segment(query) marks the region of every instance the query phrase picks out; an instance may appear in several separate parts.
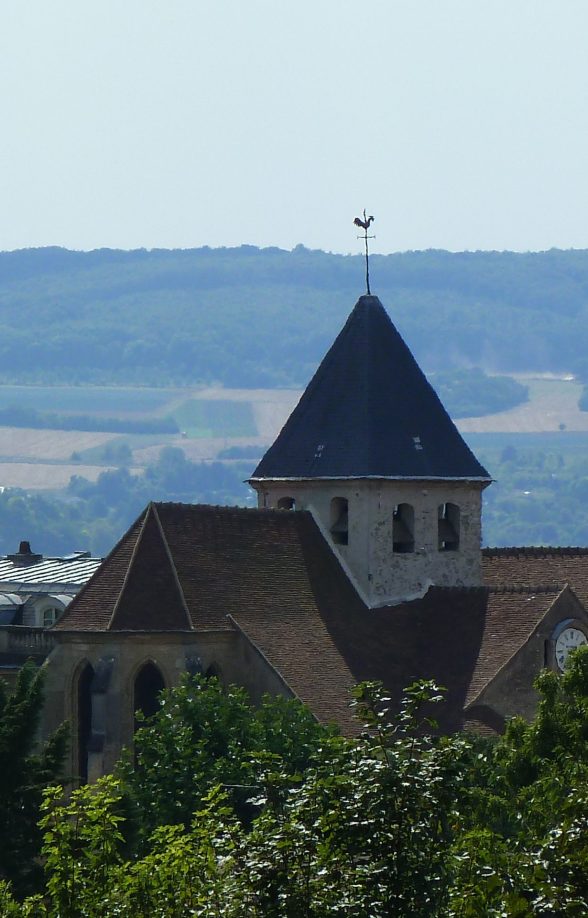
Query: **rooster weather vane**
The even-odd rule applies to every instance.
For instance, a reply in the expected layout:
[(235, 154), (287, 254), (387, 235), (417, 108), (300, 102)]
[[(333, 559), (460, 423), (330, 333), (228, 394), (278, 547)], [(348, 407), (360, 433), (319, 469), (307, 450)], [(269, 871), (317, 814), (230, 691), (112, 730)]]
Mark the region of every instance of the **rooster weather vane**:
[(366, 211), (364, 208), (363, 213), (363, 221), (360, 217), (356, 217), (353, 222), (355, 226), (362, 228), (364, 231), (364, 235), (356, 238), (363, 238), (365, 242), (366, 279), (367, 294), (371, 295), (369, 275), (369, 257), (368, 240), (376, 237), (373, 235), (368, 235), (368, 230), (371, 224), (374, 220), (374, 216), (366, 217)]

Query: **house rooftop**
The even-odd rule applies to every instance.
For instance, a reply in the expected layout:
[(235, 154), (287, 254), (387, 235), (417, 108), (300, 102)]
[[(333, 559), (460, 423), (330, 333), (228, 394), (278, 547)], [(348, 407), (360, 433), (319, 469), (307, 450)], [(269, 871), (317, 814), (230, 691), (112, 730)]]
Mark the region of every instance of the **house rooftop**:
[(30, 543), (26, 541), (21, 541), (18, 552), (0, 557), (0, 590), (11, 592), (7, 587), (25, 588), (27, 592), (59, 586), (77, 590), (89, 579), (99, 566), (102, 558), (91, 557), (88, 551), (78, 551), (62, 556), (44, 556), (31, 550)]

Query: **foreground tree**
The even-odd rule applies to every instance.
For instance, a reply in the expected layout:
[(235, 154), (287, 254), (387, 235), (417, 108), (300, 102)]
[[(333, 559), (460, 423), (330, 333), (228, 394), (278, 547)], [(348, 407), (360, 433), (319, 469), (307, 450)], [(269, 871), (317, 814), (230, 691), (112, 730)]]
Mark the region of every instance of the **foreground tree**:
[(139, 715), (143, 726), (136, 732), (133, 753), (125, 756), (117, 772), (125, 789), (125, 798), (134, 841), (141, 852), (154, 830), (159, 826), (180, 824), (188, 827), (212, 787), (220, 784), (229, 791), (232, 804), (241, 819), (247, 822), (255, 812), (247, 801), (254, 793), (266, 763), (275, 759), (289, 776), (300, 776), (313, 757), (334, 732), (333, 728), (319, 724), (307, 708), (298, 701), (266, 695), (259, 706), (254, 706), (245, 690), (237, 686), (230, 686), (225, 690), (217, 679), (186, 675), (177, 687), (162, 692), (160, 710), (148, 720)]
[(477, 748), (468, 769), (468, 780), (459, 806), (460, 818), (455, 846), (454, 906), (457, 914), (466, 918), (481, 915), (516, 915), (583, 916), (588, 913), (588, 648), (581, 648), (572, 656), (565, 674), (544, 671), (535, 682), (540, 698), (536, 717), (529, 723), (518, 717), (509, 722), (505, 735), (495, 744)]
[[(129, 761), (118, 775), (80, 789), (64, 804), (61, 789), (47, 792), (42, 822), (47, 877), (46, 894), (19, 904), (0, 883), (0, 913), (66, 918), (132, 916), (230, 918), (474, 918), (481, 916), (567, 916), (575, 918), (588, 914), (588, 648), (576, 654), (564, 678), (544, 673), (537, 682), (542, 699), (534, 722), (512, 721), (504, 737), (494, 744), (465, 736), (436, 737), (424, 715), (440, 696), (433, 684), (418, 684), (408, 690), (400, 713), (391, 717), (380, 686), (360, 686), (355, 703), (368, 729), (355, 741), (318, 729), (298, 707), (264, 705), (264, 715), (254, 713), (240, 693), (222, 698), (219, 687), (189, 680), (166, 695), (162, 710), (164, 738), (155, 729), (159, 715), (142, 729), (135, 775)], [(174, 817), (189, 810), (188, 800), (197, 801), (195, 816), (156, 827), (147, 838), (147, 820), (142, 823), (141, 850), (129, 849), (125, 809), (128, 796), (147, 807), (168, 779), (182, 802), (173, 810), (173, 795), (151, 802), (160, 819), (171, 806)], [(294, 739), (301, 726), (302, 748), (297, 751)], [(274, 745), (269, 751), (257, 742), (261, 736)]]
[(0, 877), (10, 881), (19, 893), (29, 892), (37, 886), (43, 875), (38, 860), (43, 835), (38, 825), (43, 791), (59, 774), (64, 758), (67, 735), (66, 727), (59, 729), (43, 748), (39, 749), (36, 739), (43, 701), (43, 687), (44, 673), (31, 662), (26, 664), (19, 673), (14, 690), (10, 692), (5, 682), (0, 681)]

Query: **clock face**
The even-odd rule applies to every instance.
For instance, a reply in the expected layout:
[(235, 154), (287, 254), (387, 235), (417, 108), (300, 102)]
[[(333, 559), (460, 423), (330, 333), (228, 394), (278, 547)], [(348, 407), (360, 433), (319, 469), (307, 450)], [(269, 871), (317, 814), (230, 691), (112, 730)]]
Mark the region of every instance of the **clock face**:
[(565, 669), (570, 651), (571, 651), (584, 644), (588, 643), (588, 640), (585, 633), (577, 627), (566, 627), (559, 635), (556, 640), (555, 649), (555, 654), (558, 667), (562, 671)]

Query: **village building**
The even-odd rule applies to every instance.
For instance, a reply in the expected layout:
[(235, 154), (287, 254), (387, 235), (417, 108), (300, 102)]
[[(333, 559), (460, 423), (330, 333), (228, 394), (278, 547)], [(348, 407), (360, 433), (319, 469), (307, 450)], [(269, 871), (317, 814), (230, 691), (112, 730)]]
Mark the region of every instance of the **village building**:
[(71, 774), (90, 780), (112, 768), (124, 745), (132, 743), (136, 710), (153, 713), (161, 687), (174, 685), (184, 672), (198, 672), (244, 686), (255, 700), (266, 691), (301, 698), (320, 721), (334, 721), (349, 735), (359, 729), (349, 710), (349, 689), (360, 680), (381, 680), (396, 705), (405, 687), (418, 679), (433, 679), (447, 691), (438, 713), (440, 729), (499, 732), (512, 714), (531, 715), (537, 700), (532, 683), (542, 667), (563, 668), (570, 649), (585, 641), (588, 633), (588, 549), (481, 549), (481, 496), (491, 480), (460, 435), (376, 296), (362, 296), (284, 427), (249, 480), (258, 495), (258, 509), (150, 503), (50, 630), (44, 732), (66, 719), (72, 724)]
[(61, 616), (74, 597), (100, 566), (102, 558), (91, 557), (89, 551), (75, 551), (65, 556), (48, 556), (32, 551), (29, 541), (21, 541), (17, 552), (0, 558), (0, 675), (11, 684), (27, 658), (42, 664), (53, 644), (53, 639), (48, 631)]

